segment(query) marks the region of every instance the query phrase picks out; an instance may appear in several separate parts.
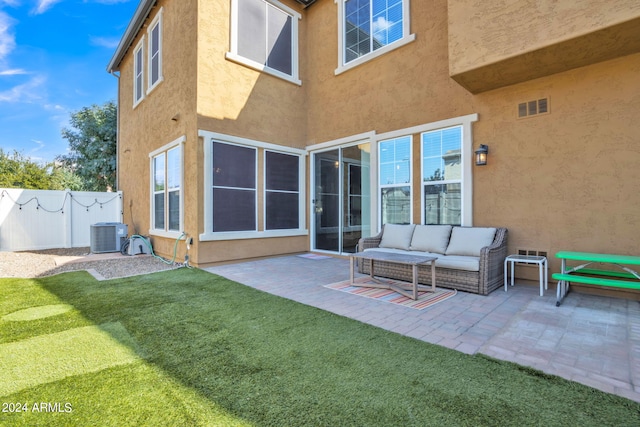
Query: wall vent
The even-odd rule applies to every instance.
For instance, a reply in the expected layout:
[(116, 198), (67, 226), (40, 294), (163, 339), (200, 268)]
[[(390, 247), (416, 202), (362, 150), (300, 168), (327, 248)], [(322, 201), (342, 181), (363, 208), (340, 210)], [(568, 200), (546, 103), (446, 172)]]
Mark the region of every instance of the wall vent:
[(545, 114), (549, 113), (549, 105), (548, 98), (543, 98), (541, 99), (525, 102), (518, 104), (518, 118), (522, 118)]
[[(539, 256), (543, 256), (548, 258), (547, 253), (548, 255), (548, 251), (544, 250), (528, 249), (517, 249), (517, 253), (518, 255)], [(525, 265), (537, 267), (535, 264), (519, 263), (515, 263), (518, 265)]]

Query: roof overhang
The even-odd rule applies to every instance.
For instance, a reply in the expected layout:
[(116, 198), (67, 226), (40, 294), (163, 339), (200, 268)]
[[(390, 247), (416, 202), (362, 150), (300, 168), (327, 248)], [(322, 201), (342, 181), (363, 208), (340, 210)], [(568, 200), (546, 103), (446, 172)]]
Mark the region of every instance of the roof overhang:
[(315, 2), (317, 0), (296, 0), (296, 1), (304, 6), (305, 6), (305, 8), (309, 6)]
[(115, 52), (110, 61), (107, 67), (107, 72), (112, 73), (117, 70), (121, 62), (136, 36), (142, 27), (151, 10), (158, 0), (142, 0), (138, 6), (124, 34), (117, 47)]

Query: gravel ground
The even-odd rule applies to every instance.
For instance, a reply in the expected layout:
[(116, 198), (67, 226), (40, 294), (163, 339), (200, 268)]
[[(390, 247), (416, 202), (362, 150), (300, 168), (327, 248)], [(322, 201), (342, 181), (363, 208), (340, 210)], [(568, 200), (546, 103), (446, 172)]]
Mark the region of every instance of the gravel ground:
[(0, 252), (0, 277), (10, 277), (31, 278), (48, 276), (68, 271), (85, 270), (96, 273), (106, 279), (130, 276), (177, 268), (182, 266), (178, 264), (170, 265), (157, 258), (147, 255), (125, 256), (118, 253), (112, 254), (91, 254), (89, 248), (66, 248), (37, 251), (13, 252)]

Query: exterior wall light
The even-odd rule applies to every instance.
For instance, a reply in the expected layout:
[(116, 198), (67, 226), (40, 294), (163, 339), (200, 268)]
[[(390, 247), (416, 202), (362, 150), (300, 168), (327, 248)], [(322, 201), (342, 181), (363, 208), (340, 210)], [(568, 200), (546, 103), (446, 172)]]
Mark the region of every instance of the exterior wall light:
[(478, 150), (475, 151), (476, 160), (475, 161), (476, 165), (478, 166), (487, 165), (488, 146), (483, 144), (481, 144)]

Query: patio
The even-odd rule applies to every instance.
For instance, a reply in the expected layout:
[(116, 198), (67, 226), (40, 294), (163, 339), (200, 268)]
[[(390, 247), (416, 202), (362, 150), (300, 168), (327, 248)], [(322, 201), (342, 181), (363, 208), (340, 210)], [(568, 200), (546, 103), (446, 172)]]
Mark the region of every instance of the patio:
[(560, 308), (555, 306), (555, 285), (551, 284), (543, 297), (538, 296), (538, 284), (519, 282), (507, 292), (498, 289), (486, 297), (459, 291), (456, 296), (424, 310), (417, 310), (325, 288), (324, 285), (349, 279), (349, 259), (331, 257), (311, 259), (293, 255), (206, 268), (205, 270), (269, 293), (296, 301), (417, 339), (471, 354), (478, 353), (527, 366), (640, 402), (640, 303), (630, 300), (571, 293)]

